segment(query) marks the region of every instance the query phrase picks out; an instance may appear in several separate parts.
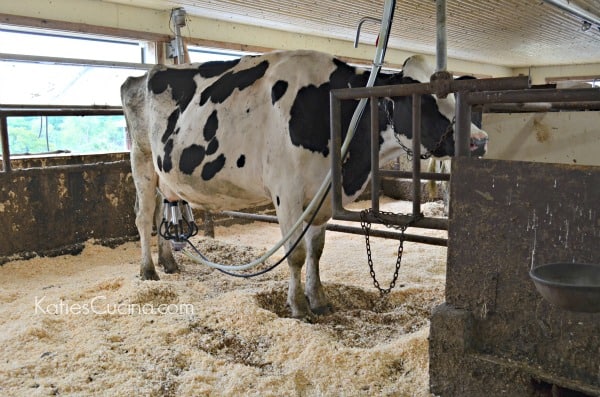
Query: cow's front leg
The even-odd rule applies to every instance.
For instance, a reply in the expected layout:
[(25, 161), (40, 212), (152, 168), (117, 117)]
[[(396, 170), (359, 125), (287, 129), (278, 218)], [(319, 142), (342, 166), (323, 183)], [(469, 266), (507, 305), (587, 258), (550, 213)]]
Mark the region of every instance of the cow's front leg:
[(307, 248), (306, 294), (307, 298), (313, 313), (321, 315), (330, 313), (332, 309), (328, 299), (325, 294), (320, 280), (319, 261), (323, 251), (325, 240), (325, 232), (326, 226), (325, 224), (318, 226), (310, 226), (305, 236)]
[[(301, 230), (297, 230), (285, 244), (286, 252), (289, 252), (287, 259), (290, 271), (290, 276), (287, 301), (292, 313), (292, 317), (308, 321), (312, 321), (313, 315), (309, 307), (302, 284), (301, 273), (306, 257), (306, 248), (303, 240), (290, 252), (293, 244), (300, 236)], [(275, 197), (274, 202), (282, 235), (286, 235), (301, 214), (289, 207), (293, 200), (281, 200)]]
[[(311, 322), (314, 316), (310, 309), (302, 286), (301, 273), (306, 256), (306, 252), (303, 242), (300, 242), (287, 258), (290, 271), (290, 276), (287, 301), (292, 313), (292, 317)], [(291, 238), (291, 242), (286, 243), (286, 251), (290, 250), (297, 236), (295, 233)]]

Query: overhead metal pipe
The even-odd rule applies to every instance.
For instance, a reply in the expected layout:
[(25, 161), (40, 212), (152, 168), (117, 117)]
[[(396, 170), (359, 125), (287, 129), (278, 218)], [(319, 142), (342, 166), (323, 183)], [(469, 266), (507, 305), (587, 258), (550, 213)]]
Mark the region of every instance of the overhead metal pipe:
[(596, 25), (600, 30), (600, 16), (595, 15), (572, 2), (564, 0), (545, 0), (543, 1), (558, 8), (568, 13), (582, 19), (582, 22), (588, 22)]

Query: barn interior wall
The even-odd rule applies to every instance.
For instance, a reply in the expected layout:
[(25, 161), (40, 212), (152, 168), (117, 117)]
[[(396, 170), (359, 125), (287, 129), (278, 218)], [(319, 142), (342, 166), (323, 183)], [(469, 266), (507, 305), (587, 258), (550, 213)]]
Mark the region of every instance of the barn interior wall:
[(110, 245), (137, 238), (134, 216), (135, 193), (128, 154), (122, 153), (97, 156), (73, 156), (27, 160), (14, 160), (13, 171), (0, 173), (0, 228), (2, 235), (0, 242), (0, 264), (11, 259), (36, 255), (47, 256), (79, 252), (86, 241), (92, 239), (103, 244)]
[(506, 160), (513, 160), (600, 166), (600, 112), (593, 111), (575, 112), (519, 113), (484, 113), (483, 118), (483, 126), (490, 137), (490, 141), (486, 158)]

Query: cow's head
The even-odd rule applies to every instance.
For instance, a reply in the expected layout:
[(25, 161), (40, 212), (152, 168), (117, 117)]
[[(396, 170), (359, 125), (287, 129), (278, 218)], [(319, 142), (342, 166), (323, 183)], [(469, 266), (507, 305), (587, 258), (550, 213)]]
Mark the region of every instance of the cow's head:
[[(435, 157), (453, 156), (455, 152), (455, 109), (456, 103), (453, 95), (449, 95), (445, 98), (440, 98), (434, 95), (421, 95), (421, 154), (430, 154)], [(407, 140), (403, 143), (410, 148), (408, 140), (412, 138), (412, 100), (410, 96), (388, 99), (386, 105), (386, 112), (393, 121), (394, 129), (400, 141)], [(421, 56), (414, 56), (405, 61), (402, 73), (394, 76), (392, 84), (404, 84), (428, 82), (434, 70)], [(477, 125), (471, 122), (471, 153), (475, 156), (483, 156), (487, 150), (488, 134)]]

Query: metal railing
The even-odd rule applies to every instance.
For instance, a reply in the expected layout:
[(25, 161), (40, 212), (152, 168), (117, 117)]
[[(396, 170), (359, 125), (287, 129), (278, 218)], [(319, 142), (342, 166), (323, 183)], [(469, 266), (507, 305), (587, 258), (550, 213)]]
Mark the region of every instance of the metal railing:
[[(412, 134), (413, 170), (411, 174), (413, 185), (413, 213), (409, 215), (394, 215), (383, 213), (376, 216), (369, 214), (366, 220), (372, 223), (383, 223), (397, 225), (411, 224), (412, 226), (431, 229), (447, 230), (448, 224), (447, 219), (420, 216), (421, 196), (421, 180), (448, 180), (449, 176), (420, 172), (421, 121), (421, 96), (431, 94), (445, 96), (452, 92), (503, 90), (515, 90), (529, 87), (529, 78), (525, 76), (518, 77), (475, 80), (438, 80), (428, 83), (423, 83), (374, 87), (370, 88), (352, 88), (332, 90), (330, 96), (332, 155), (332, 175), (333, 219), (359, 222), (361, 212), (345, 210), (342, 203), (342, 160), (340, 155), (342, 131), (341, 112), (341, 101), (370, 98), (371, 136), (371, 160), (372, 164), (371, 189), (371, 206), (376, 212), (379, 208), (379, 198), (378, 194), (381, 172), (378, 161), (379, 146), (378, 99), (386, 97), (412, 96), (413, 129)], [(457, 127), (459, 122), (468, 121), (469, 128), (458, 132), (456, 155), (469, 156), (470, 108), (463, 115), (457, 109)], [(407, 177), (406, 172), (387, 170), (384, 175), (398, 177)]]
[[(456, 93), (456, 137), (455, 150), (457, 156), (470, 156), (469, 146), (471, 123), (471, 110), (473, 106), (504, 104), (516, 105), (520, 104), (543, 103), (558, 104), (559, 108), (571, 110), (580, 109), (597, 109), (600, 103), (600, 88), (570, 89), (529, 89), (529, 78), (525, 76), (520, 77), (476, 80), (448, 81), (433, 80), (427, 83), (332, 90), (330, 96), (332, 155), (332, 193), (333, 219), (360, 222), (361, 212), (345, 210), (342, 203), (342, 160), (340, 154), (342, 130), (341, 113), (341, 101), (370, 98), (371, 136), (372, 187), (371, 206), (376, 212), (379, 208), (378, 190), (381, 175), (402, 178), (411, 177), (413, 190), (413, 213), (409, 215), (383, 213), (376, 215), (368, 214), (366, 221), (373, 223), (384, 223), (390, 225), (405, 225), (409, 223), (415, 227), (448, 230), (448, 219), (443, 219), (420, 216), (421, 196), (421, 180), (449, 180), (449, 174), (422, 173), (420, 169), (420, 132), (421, 116), (420, 111), (421, 95), (433, 94), (444, 96), (451, 92)], [(412, 96), (412, 105), (413, 129), (412, 134), (413, 168), (412, 172), (379, 169), (378, 157), (379, 147), (378, 113), (377, 104), (380, 97)]]

